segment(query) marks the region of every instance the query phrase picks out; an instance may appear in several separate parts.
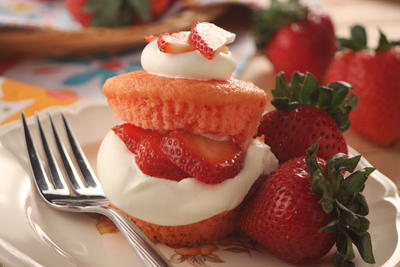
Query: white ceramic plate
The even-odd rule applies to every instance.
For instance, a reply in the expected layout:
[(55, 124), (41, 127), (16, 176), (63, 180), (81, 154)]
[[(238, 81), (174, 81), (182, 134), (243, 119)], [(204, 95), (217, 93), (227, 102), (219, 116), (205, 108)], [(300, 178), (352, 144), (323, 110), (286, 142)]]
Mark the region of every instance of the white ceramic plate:
[[(8, 266), (93, 266), (97, 267), (124, 266), (143, 266), (120, 233), (100, 235), (95, 226), (97, 220), (95, 216), (56, 211), (44, 203), (38, 195), (30, 180), (30, 169), (28, 164), (22, 130), (19, 121), (0, 127), (0, 262)], [(376, 261), (376, 266), (396, 266), (400, 261), (399, 231), (400, 225), (400, 202), (396, 187), (390, 180), (378, 171), (375, 171), (368, 180), (365, 192), (371, 211), (369, 217), (371, 224), (370, 232), (372, 236)], [(65, 112), (93, 166), (99, 143), (111, 126), (117, 124), (105, 103), (80, 102), (67, 107), (52, 108), (47, 111), (52, 114), (61, 111)], [(220, 245), (212, 254), (184, 258), (173, 250), (164, 246), (160, 246), (167, 257), (172, 259), (176, 266), (207, 266), (228, 266), (232, 267), (253, 266), (292, 266), (281, 261), (264, 251), (248, 250), (248, 246), (240, 242)], [(329, 255), (312, 266), (331, 266)], [(357, 258), (356, 262), (357, 266), (369, 266)], [(361, 167), (371, 165), (363, 158), (360, 163)], [(33, 124), (31, 118), (28, 123)]]

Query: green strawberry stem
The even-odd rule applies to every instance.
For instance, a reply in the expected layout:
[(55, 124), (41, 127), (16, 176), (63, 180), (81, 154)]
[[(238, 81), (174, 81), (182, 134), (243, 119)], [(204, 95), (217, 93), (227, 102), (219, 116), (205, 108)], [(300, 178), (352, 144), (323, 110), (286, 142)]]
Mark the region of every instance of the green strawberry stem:
[[(352, 260), (355, 257), (352, 244), (355, 244), (359, 253), (364, 261), (368, 263), (375, 263), (372, 248), (371, 238), (368, 232), (370, 222), (365, 217), (369, 212), (368, 206), (364, 196), (362, 194), (367, 177), (376, 169), (369, 167), (354, 172), (361, 156), (357, 156), (350, 158), (346, 154), (339, 153), (330, 158), (327, 163), (327, 167), (326, 171), (322, 170), (317, 163), (317, 158), (318, 142), (307, 149), (307, 155), (306, 160), (308, 171), (312, 177), (312, 191), (316, 194), (321, 195), (320, 204), (325, 213), (337, 213), (336, 219), (320, 229), (321, 232), (336, 232), (337, 235), (336, 242), (337, 251), (333, 260), (335, 266), (340, 267), (354, 266)], [(345, 178), (343, 175), (344, 171), (352, 172)]]
[(272, 0), (269, 8), (255, 13), (254, 20), (254, 34), (257, 47), (259, 50), (263, 50), (268, 43), (276, 32), (282, 27), (289, 24), (299, 21), (305, 20), (308, 12), (308, 8), (302, 5), (299, 0), (292, 0), (286, 1)]
[(341, 131), (344, 131), (348, 129), (350, 125), (348, 118), (351, 111), (356, 107), (358, 99), (356, 95), (348, 95), (349, 91), (353, 89), (350, 84), (343, 82), (333, 82), (325, 86), (320, 86), (316, 78), (310, 73), (304, 74), (297, 72), (293, 74), (290, 85), (287, 83), (283, 71), (276, 76), (275, 88), (272, 92), (274, 99), (270, 102), (279, 110), (286, 110), (295, 108), (301, 105), (310, 105), (322, 109), (332, 116)]
[[(367, 42), (367, 34), (365, 28), (361, 25), (353, 25), (351, 28), (351, 34), (349, 39), (345, 38), (336, 38), (340, 46), (339, 49), (345, 49), (345, 48), (357, 51), (362, 50), (368, 49)], [(400, 45), (400, 41), (389, 41), (384, 33), (379, 29), (380, 36), (378, 45), (375, 49), (376, 52), (380, 52), (385, 51), (397, 45)]]
[(83, 9), (86, 13), (93, 14), (93, 18), (90, 26), (106, 26), (115, 27), (120, 26), (131, 25), (133, 20), (135, 13), (141, 21), (146, 21), (151, 19), (151, 11), (150, 0), (88, 0)]

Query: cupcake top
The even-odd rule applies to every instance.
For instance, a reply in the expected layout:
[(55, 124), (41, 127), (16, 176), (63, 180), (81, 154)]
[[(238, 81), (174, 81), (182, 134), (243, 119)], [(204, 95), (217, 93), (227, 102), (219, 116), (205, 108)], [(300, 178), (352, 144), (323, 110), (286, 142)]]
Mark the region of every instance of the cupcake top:
[(147, 129), (167, 131), (182, 130), (198, 134), (208, 134), (218, 137), (227, 137), (235, 139), (241, 144), (247, 145), (250, 138), (254, 135), (265, 106), (267, 100), (265, 92), (250, 82), (237, 80), (231, 77), (236, 65), (228, 46), (235, 39), (235, 35), (211, 23), (199, 22), (193, 25), (191, 31), (185, 31), (145, 37), (148, 44), (143, 51), (141, 59), (144, 70), (119, 75), (108, 80), (104, 86), (104, 93), (107, 97), (110, 105), (118, 118), (137, 126)]

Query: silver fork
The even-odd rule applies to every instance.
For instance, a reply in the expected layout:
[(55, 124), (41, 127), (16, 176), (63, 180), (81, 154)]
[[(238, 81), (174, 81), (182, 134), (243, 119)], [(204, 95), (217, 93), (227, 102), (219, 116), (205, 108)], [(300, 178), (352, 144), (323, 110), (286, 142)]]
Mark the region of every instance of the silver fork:
[(50, 115), (48, 116), (54, 137), (55, 143), (65, 170), (66, 175), (70, 186), (68, 184), (49, 144), (38, 116), (36, 114), (36, 120), (42, 144), (50, 175), (47, 175), (44, 166), (36, 149), (25, 118), (24, 114), (21, 112), (21, 118), (24, 130), (26, 144), (35, 183), (39, 193), (48, 204), (52, 207), (66, 211), (79, 212), (98, 213), (106, 216), (112, 220), (134, 249), (143, 262), (146, 267), (167, 267), (171, 266), (158, 250), (152, 243), (127, 217), (117, 210), (109, 207), (109, 202), (105, 195), (99, 182), (91, 168), (64, 115), (61, 112), (61, 117), (72, 152), (76, 162), (79, 167), (81, 175), (77, 171), (61, 139)]

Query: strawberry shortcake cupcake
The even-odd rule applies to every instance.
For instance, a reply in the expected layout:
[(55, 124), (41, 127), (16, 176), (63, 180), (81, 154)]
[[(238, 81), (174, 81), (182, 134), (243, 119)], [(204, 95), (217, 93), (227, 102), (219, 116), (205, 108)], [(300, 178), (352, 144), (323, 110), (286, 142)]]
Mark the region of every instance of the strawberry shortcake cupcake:
[(127, 214), (136, 225), (152, 240), (172, 246), (197, 246), (221, 239), (236, 229), (238, 207), (258, 178), (275, 170), (279, 163), (263, 140), (253, 139), (266, 103), (266, 93), (251, 83), (230, 78), (236, 66), (227, 45), (234, 41), (235, 35), (210, 23), (195, 23), (190, 31), (167, 34), (147, 38), (148, 43), (142, 53), (141, 62), (144, 70), (120, 75), (107, 80), (104, 86), (104, 93), (116, 117), (125, 122), (114, 127), (103, 140), (98, 155), (98, 175), (106, 195), (115, 207)]

